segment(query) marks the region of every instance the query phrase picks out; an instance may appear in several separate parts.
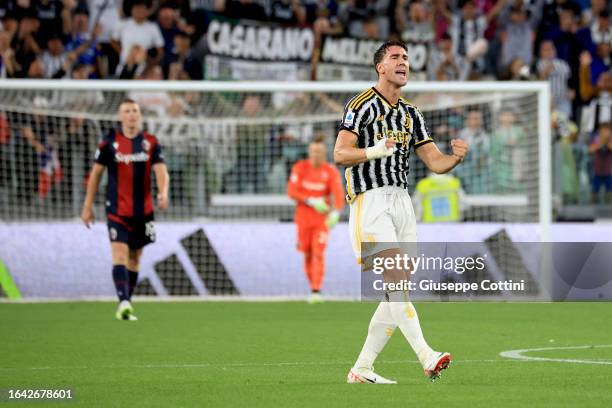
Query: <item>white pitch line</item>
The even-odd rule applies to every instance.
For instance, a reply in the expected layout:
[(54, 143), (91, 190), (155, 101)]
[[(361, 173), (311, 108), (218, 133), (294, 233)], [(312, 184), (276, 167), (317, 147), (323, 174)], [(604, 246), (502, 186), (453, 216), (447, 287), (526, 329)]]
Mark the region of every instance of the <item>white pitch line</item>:
[(611, 348), (612, 345), (585, 345), (583, 346), (550, 347), (524, 349), (503, 351), (499, 355), (506, 358), (524, 361), (537, 361), (560, 362), (566, 363), (587, 364), (608, 365), (612, 365), (612, 360), (594, 359), (572, 359), (554, 358), (531, 356), (525, 356), (524, 353), (531, 352), (559, 350), (573, 350), (584, 349), (607, 348)]
[[(349, 367), (353, 364), (350, 362), (277, 362), (273, 363), (207, 363), (185, 364), (153, 364), (119, 365), (76, 366), (58, 366), (54, 367), (50, 366), (30, 367), (0, 367), (0, 371), (37, 370), (95, 369), (118, 369), (141, 368), (145, 369), (168, 368), (214, 368), (218, 369), (248, 367), (290, 367), (313, 366), (345, 366)], [(488, 363), (511, 362), (510, 360), (492, 359), (474, 359), (470, 360), (453, 360), (453, 364), (474, 363)], [(391, 360), (389, 361), (381, 361), (378, 363), (387, 364), (419, 364), (418, 361)]]

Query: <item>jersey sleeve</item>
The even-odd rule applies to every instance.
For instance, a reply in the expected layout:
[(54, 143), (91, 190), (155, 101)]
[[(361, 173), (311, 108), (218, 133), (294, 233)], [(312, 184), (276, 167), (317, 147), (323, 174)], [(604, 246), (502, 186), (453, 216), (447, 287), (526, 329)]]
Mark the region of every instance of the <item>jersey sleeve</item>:
[(433, 141), (429, 135), (424, 119), (421, 113), (418, 109), (414, 109), (414, 127), (413, 131), (414, 143), (414, 149)]
[(153, 145), (151, 161), (152, 159), (152, 164), (163, 163), (165, 162), (163, 153), (161, 145), (157, 142)]
[(99, 144), (95, 154), (95, 163), (97, 163), (104, 166), (108, 166), (112, 161), (112, 155), (110, 147), (111, 147), (110, 143), (106, 140), (104, 140)]
[(301, 179), (303, 176), (303, 167), (301, 162), (297, 162), (292, 169), (287, 188), (287, 192), (289, 197), (299, 202), (305, 202), (309, 197), (301, 186)]
[(369, 109), (363, 106), (357, 107), (353, 98), (345, 107), (342, 122), (340, 126), (340, 130), (347, 130), (357, 135), (361, 134), (360, 133), (367, 124), (369, 119)]

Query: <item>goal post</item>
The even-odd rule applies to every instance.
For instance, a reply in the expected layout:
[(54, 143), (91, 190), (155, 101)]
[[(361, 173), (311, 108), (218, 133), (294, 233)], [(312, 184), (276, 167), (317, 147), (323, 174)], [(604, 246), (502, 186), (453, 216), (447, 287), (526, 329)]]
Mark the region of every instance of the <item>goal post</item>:
[[(75, 224), (84, 195), (84, 185), (98, 140), (117, 125), (116, 110), (123, 97), (130, 97), (142, 105), (145, 128), (158, 137), (164, 147), (171, 176), (171, 208), (165, 213), (158, 212), (160, 238), (166, 227), (175, 241), (160, 258), (150, 257), (148, 283), (154, 293), (164, 295), (248, 294), (268, 296), (291, 296), (304, 292), (291, 287), (288, 280), (277, 292), (259, 292), (251, 277), (231, 278), (251, 265), (233, 260), (229, 244), (260, 228), (266, 229), (260, 242), (237, 245), (260, 255), (274, 249), (273, 237), (283, 236), (288, 249), (280, 254), (283, 262), (291, 262), (295, 280), (302, 276), (300, 259), (294, 251), (292, 226), (278, 222), (291, 220), (295, 204), (286, 196), (286, 183), (292, 164), (306, 155), (308, 141), (318, 134), (324, 135), (330, 157), (345, 103), (354, 95), (374, 85), (368, 82), (289, 82), (95, 81), (6, 80), (0, 82), (0, 221), (7, 226), (24, 222), (46, 224), (50, 221)], [(476, 137), (477, 144), (470, 153), (479, 157), (479, 161), (468, 158), (454, 173), (463, 185), (463, 224), (471, 228), (481, 224), (514, 225), (529, 224), (532, 239), (548, 243), (552, 221), (550, 93), (547, 82), (408, 82), (401, 93), (423, 112), (430, 134), (443, 151), (449, 152), (449, 140), (467, 134)], [(518, 136), (515, 142), (504, 145), (497, 138), (504, 123), (503, 112), (512, 112), (511, 128)], [(428, 174), (424, 166), (411, 154), (410, 193), (414, 192), (416, 182)], [(471, 112), (479, 112), (482, 134), (468, 131)], [(355, 289), (342, 289), (342, 280), (331, 283), (332, 295), (345, 296)], [(96, 203), (97, 218), (103, 218), (103, 194), (99, 192)], [(182, 267), (182, 284), (174, 279)], [(263, 269), (252, 274), (265, 274)]]

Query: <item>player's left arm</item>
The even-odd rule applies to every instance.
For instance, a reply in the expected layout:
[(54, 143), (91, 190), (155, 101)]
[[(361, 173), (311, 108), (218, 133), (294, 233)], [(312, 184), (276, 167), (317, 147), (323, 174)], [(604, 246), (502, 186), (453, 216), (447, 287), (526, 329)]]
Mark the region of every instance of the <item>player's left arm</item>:
[(466, 141), (458, 139), (451, 140), (452, 154), (448, 155), (441, 153), (437, 146), (430, 137), (428, 133), (424, 118), (419, 110), (416, 109), (413, 117), (414, 121), (414, 134), (415, 142), (414, 146), (416, 153), (429, 170), (437, 174), (447, 173), (462, 161), (466, 154), (468, 149)]
[(157, 197), (158, 202), (158, 206), (160, 210), (165, 210), (168, 206), (169, 177), (166, 164), (162, 162), (153, 165), (153, 170), (155, 174), (158, 192)]
[(169, 177), (168, 171), (164, 159), (161, 147), (155, 138), (155, 140), (152, 155), (152, 161), (153, 165), (152, 168), (154, 172), (157, 185), (158, 195), (157, 193), (158, 206), (160, 210), (165, 210), (168, 206)]
[(465, 141), (458, 139), (451, 140), (452, 154), (450, 155), (442, 154), (434, 142), (424, 144), (416, 148), (416, 152), (419, 157), (425, 164), (429, 170), (437, 174), (447, 173), (460, 163), (466, 155), (468, 148), (467, 144)]

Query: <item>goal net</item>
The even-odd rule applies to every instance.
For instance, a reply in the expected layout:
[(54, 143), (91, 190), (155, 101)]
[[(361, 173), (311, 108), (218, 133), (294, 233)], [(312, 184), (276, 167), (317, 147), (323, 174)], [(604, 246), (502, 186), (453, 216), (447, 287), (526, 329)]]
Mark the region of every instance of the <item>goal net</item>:
[[(302, 260), (295, 250), (295, 234), (291, 223), (295, 204), (286, 195), (287, 180), (294, 162), (307, 156), (308, 143), (316, 136), (324, 137), (330, 160), (344, 106), (351, 97), (369, 87), (371, 83), (189, 82), (105, 81), (3, 81), (0, 99), (0, 217), (6, 228), (39, 226), (57, 234), (55, 243), (46, 240), (45, 245), (75, 245), (70, 256), (58, 251), (55, 256), (67, 263), (80, 258), (85, 265), (90, 256), (78, 248), (83, 238), (67, 237), (65, 228), (76, 227), (84, 196), (86, 179), (100, 138), (118, 125), (116, 115), (119, 102), (126, 97), (136, 100), (143, 110), (145, 130), (159, 137), (171, 178), (170, 209), (158, 213), (158, 242), (146, 257), (138, 294), (181, 295), (245, 294), (268, 296), (291, 296), (304, 294), (308, 286), (295, 287), (297, 273), (303, 280)], [(459, 216), (452, 228), (490, 224), (499, 226), (528, 224), (537, 234), (529, 238), (546, 241), (551, 217), (550, 167), (550, 118), (546, 85), (541, 83), (411, 83), (405, 87), (403, 96), (422, 110), (429, 133), (443, 152), (450, 153), (450, 141), (458, 137), (470, 143), (470, 154), (452, 173), (460, 181)], [(422, 163), (411, 153), (409, 184), (424, 226), (429, 224), (414, 186), (429, 175)], [(356, 287), (330, 272), (329, 295), (345, 296), (354, 292)], [(337, 255), (347, 245), (330, 242), (328, 266), (338, 266)], [(98, 219), (103, 219), (104, 179), (95, 205)], [(331, 235), (337, 241), (348, 241), (345, 224)], [(95, 241), (100, 249), (107, 245), (102, 225)], [(270, 286), (266, 274), (275, 274), (277, 284)], [(70, 293), (66, 296), (96, 294), (83, 288), (84, 293)], [(12, 239), (28, 243), (28, 235)], [(478, 239), (478, 234), (467, 234), (464, 239)], [(44, 292), (44, 279), (37, 290)], [(11, 256), (29, 257), (26, 253)]]

